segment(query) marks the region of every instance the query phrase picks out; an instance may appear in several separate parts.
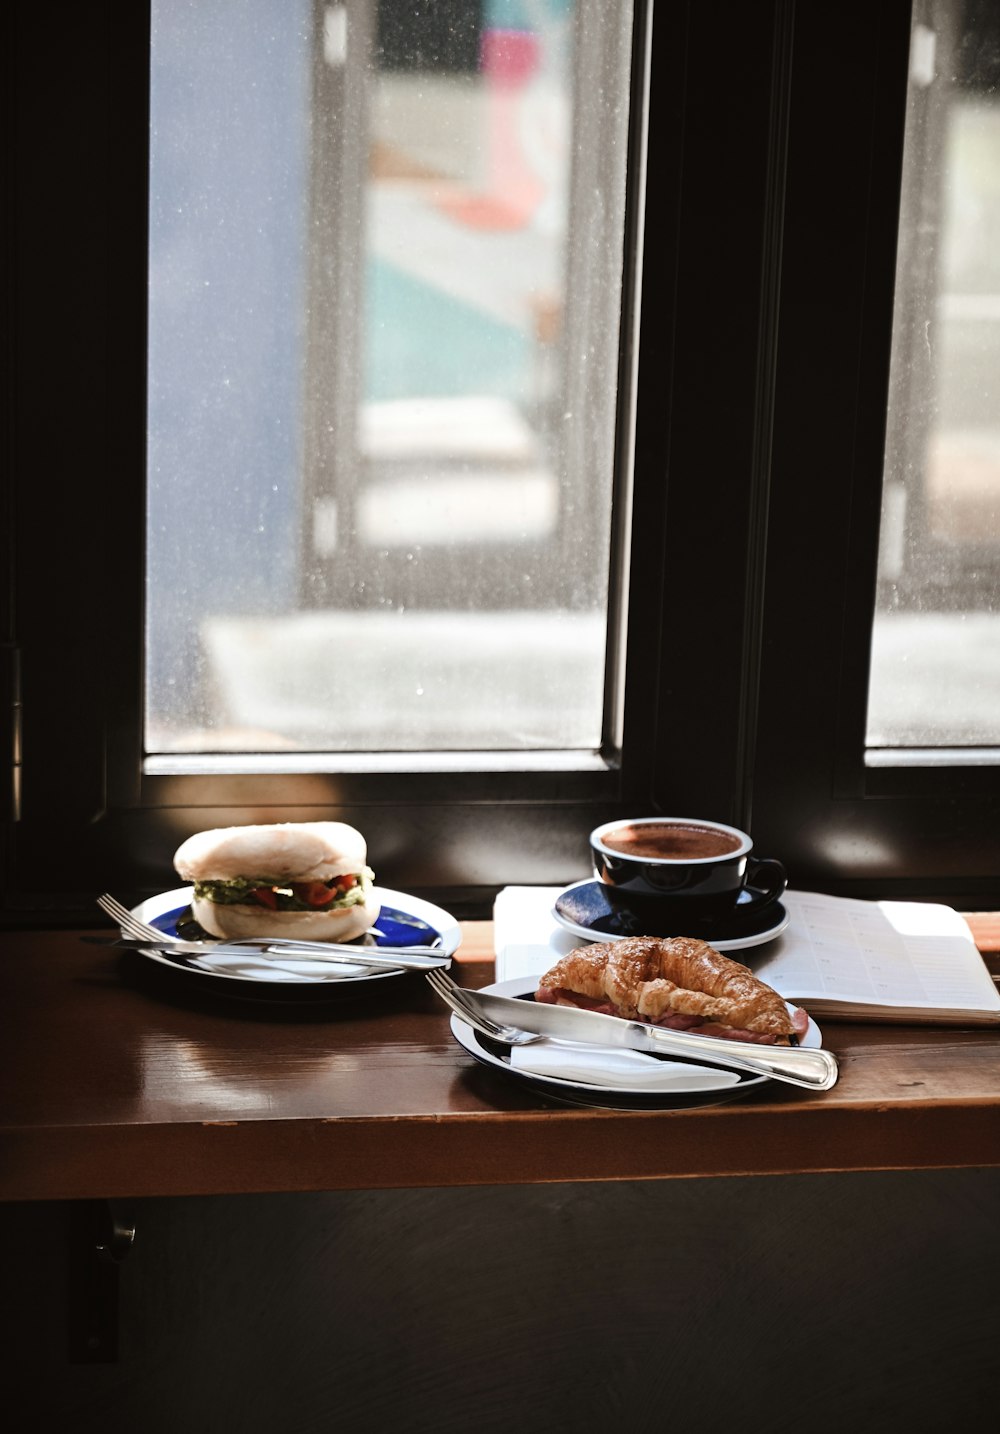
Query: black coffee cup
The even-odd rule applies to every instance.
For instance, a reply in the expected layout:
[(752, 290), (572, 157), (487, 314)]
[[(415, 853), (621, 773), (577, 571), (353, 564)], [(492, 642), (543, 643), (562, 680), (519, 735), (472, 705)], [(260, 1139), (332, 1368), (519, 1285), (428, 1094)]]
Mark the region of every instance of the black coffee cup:
[(655, 905), (658, 914), (697, 919), (725, 917), (739, 907), (740, 913), (755, 914), (778, 899), (788, 885), (784, 865), (774, 858), (753, 858), (751, 836), (733, 827), (707, 820), (669, 817), (612, 820), (593, 830), (589, 839), (595, 874), (608, 890), (609, 900), (637, 910)]

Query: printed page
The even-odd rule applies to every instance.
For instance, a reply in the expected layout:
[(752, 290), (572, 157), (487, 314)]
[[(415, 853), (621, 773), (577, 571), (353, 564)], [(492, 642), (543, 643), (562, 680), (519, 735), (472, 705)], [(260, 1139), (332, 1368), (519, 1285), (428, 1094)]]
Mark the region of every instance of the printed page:
[(776, 941), (762, 948), (758, 959), (749, 951), (745, 959), (759, 977), (790, 998), (836, 1001), (863, 1004), (947, 1010), (1000, 1010), (1000, 999), (963, 918), (948, 906), (907, 902), (870, 902), (789, 890), (782, 899), (790, 915), (789, 927)]

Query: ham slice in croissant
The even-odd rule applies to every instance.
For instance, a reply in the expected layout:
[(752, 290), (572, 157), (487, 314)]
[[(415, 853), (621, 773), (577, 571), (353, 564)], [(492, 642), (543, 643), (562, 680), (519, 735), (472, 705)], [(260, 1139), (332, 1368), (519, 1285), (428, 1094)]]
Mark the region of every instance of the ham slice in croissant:
[(722, 955), (704, 942), (691, 938), (634, 937), (583, 948), (567, 954), (540, 979), (536, 1001), (577, 1005), (634, 1020), (766, 1043), (787, 1043), (791, 1037), (803, 1034), (809, 1019), (801, 1011), (793, 1014), (780, 996), (744, 966)]

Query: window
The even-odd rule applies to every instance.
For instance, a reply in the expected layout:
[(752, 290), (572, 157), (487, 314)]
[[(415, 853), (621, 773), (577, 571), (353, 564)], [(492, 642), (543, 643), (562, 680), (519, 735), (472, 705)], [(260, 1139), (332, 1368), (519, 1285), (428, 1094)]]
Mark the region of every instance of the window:
[[(897, 252), (904, 272), (903, 297), (915, 277), (905, 266), (906, 247), (898, 245), (912, 26), (926, 24), (926, 11), (885, 4), (859, 18), (865, 42), (834, 89), (818, 49), (821, 19), (799, 14), (791, 106), (800, 123), (790, 133), (780, 292), (781, 330), (778, 344), (765, 598), (752, 793), (754, 827), (773, 849), (796, 851), (795, 878), (800, 885), (863, 895), (935, 895), (971, 907), (995, 904), (1000, 855), (996, 817), (997, 771), (990, 753), (969, 754), (970, 762), (941, 751), (928, 763), (869, 748), (869, 680), (885, 463), (890, 486), (898, 429), (887, 426)], [(948, 6), (953, 21), (976, 28), (984, 18), (976, 6)], [(891, 513), (882, 533), (892, 546)], [(881, 699), (876, 685), (871, 712), (876, 715)]]
[[(144, 549), (148, 24), (141, 5), (63, 11), (56, 47), (46, 13), (24, 2), (5, 14), (17, 59), (15, 148), (17, 288), (12, 302), (16, 353), (11, 609), (4, 636), (12, 683), (4, 720), (21, 715), (6, 882), (8, 908), (84, 913), (97, 889), (160, 890), (178, 839), (193, 829), (229, 822), (338, 815), (365, 830), (381, 879), (481, 913), (503, 883), (571, 881), (586, 871), (586, 832), (601, 819), (636, 809), (699, 813), (751, 827), (760, 847), (786, 860), (795, 884), (837, 891), (931, 894), (973, 904), (994, 902), (1000, 859), (996, 767), (872, 767), (865, 756), (911, 22), (904, 0), (841, 6), (835, 32), (824, 9), (788, 3), (637, 6), (633, 36), (617, 394), (635, 396), (616, 410), (615, 483), (607, 568), (628, 578), (610, 591), (604, 728), (599, 751), (407, 754), (285, 752), (144, 752)], [(316, 492), (308, 534), (313, 545), (339, 541), (343, 516)], [(62, 838), (53, 873), (52, 831)]]
[(156, 0), (152, 3), (145, 746), (151, 771), (183, 771), (182, 753), (544, 751), (597, 753), (604, 739), (604, 694), (631, 57), (631, 6), (562, 0), (525, 4), (332, 3), (328, 0)]
[(867, 738), (870, 764), (985, 762), (988, 749), (1000, 747), (1000, 197), (1000, 13), (996, 6), (927, 0), (913, 9), (886, 459)]

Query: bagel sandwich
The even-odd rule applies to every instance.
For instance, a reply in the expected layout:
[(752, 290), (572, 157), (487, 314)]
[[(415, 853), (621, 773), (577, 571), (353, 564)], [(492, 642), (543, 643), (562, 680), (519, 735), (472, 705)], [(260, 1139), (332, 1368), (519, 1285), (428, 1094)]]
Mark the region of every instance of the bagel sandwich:
[(211, 935), (229, 939), (262, 936), (309, 940), (345, 942), (362, 935), (378, 918), (381, 903), (373, 893), (374, 874), (368, 865), (366, 839), (351, 825), (331, 821), (240, 826), (200, 831), (183, 842), (174, 855), (175, 868), (181, 878), (193, 883), (192, 914), (200, 926)]

